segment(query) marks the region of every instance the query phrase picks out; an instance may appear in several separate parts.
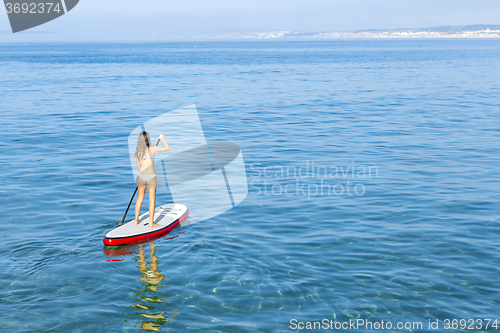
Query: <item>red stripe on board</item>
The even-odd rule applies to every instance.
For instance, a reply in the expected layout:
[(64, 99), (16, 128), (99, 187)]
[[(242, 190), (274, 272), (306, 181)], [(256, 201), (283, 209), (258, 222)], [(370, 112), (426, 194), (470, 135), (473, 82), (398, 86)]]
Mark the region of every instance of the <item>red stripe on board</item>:
[(123, 238), (118, 238), (116, 239), (103, 237), (103, 243), (107, 246), (116, 246), (129, 244), (141, 241), (147, 239), (161, 236), (168, 233), (175, 228), (182, 222), (186, 219), (189, 214), (189, 211), (185, 211), (187, 212), (178, 220), (168, 227), (157, 231), (146, 234), (131, 237)]

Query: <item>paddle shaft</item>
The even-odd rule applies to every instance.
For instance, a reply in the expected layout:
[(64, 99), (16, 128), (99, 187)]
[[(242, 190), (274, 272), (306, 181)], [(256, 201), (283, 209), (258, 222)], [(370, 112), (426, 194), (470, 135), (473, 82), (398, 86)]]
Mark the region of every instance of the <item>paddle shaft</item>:
[[(123, 225), (125, 219), (131, 205), (131, 203), (132, 203), (136, 193), (137, 193), (138, 187), (137, 185), (136, 188), (130, 201), (127, 208), (125, 213), (120, 223), (119, 224), (119, 225)], [(158, 141), (156, 145), (158, 145), (160, 141), (160, 139), (158, 139)]]

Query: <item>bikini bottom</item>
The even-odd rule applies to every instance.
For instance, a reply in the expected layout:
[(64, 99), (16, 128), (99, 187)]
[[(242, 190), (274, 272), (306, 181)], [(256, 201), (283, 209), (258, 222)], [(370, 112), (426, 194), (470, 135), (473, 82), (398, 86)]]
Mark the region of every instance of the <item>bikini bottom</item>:
[(156, 174), (140, 174), (137, 178), (137, 186), (143, 188), (147, 187), (149, 189), (156, 189), (157, 183), (157, 181)]

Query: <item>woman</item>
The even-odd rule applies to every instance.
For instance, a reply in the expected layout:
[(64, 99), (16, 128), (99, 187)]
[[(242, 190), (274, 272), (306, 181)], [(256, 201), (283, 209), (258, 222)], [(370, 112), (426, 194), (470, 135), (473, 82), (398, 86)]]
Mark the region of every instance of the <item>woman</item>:
[(146, 191), (146, 187), (148, 188), (149, 196), (149, 227), (155, 227), (160, 226), (156, 223), (154, 223), (155, 200), (157, 180), (154, 168), (154, 154), (157, 152), (165, 152), (170, 150), (168, 143), (164, 140), (164, 135), (160, 134), (159, 138), (163, 143), (164, 147), (154, 146), (150, 146), (150, 138), (148, 132), (141, 132), (138, 137), (137, 146), (135, 154), (139, 175), (137, 178), (138, 193), (139, 192), (135, 207), (135, 224), (140, 224), (139, 215)]

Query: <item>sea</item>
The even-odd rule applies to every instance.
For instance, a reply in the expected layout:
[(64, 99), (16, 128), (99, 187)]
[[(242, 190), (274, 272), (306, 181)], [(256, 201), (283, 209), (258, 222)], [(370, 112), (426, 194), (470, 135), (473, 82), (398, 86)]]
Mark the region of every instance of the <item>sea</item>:
[[(0, 332), (6, 332), (368, 332), (483, 332), (500, 330), (500, 204), (500, 39), (340, 39), (336, 40), (294, 40), (65, 43), (0, 43)], [(101, 238), (120, 222), (135, 188), (127, 137), (138, 126), (161, 114), (195, 104), (207, 141), (225, 141), (239, 145), (244, 161), (248, 192), (244, 201), (219, 215), (193, 224), (188, 221), (164, 237), (123, 247), (105, 248)], [(168, 204), (174, 199), (168, 190), (158, 190), (156, 204)], [(148, 210), (146, 198), (141, 212)]]

